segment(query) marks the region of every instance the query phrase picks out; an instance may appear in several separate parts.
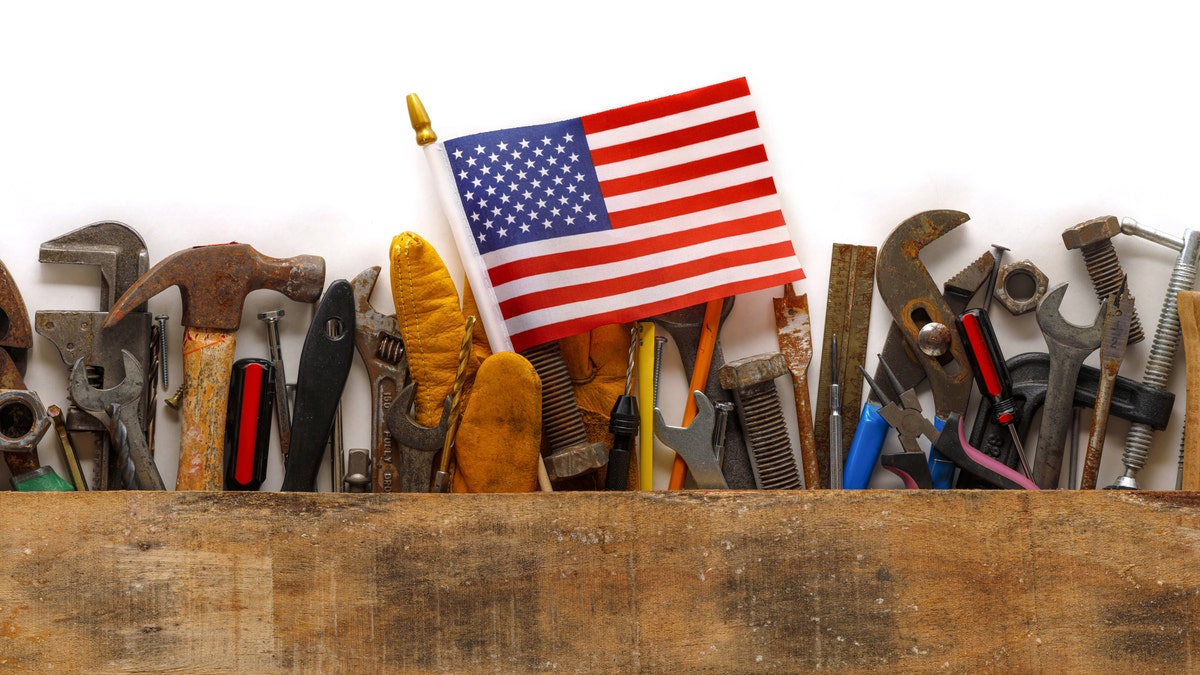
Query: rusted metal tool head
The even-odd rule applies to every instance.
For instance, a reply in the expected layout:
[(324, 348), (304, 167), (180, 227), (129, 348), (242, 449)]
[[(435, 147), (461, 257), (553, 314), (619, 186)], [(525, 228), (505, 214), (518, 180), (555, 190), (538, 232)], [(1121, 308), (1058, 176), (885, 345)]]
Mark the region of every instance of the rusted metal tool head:
[(123, 351), (125, 377), (117, 386), (99, 390), (89, 382), (83, 358), (78, 360), (71, 370), (69, 387), (72, 398), (80, 408), (97, 415), (109, 415), (118, 408), (140, 400), (145, 383), (144, 373), (138, 360), (128, 351)]
[(234, 333), (240, 325), (245, 297), (252, 291), (262, 289), (275, 290), (298, 302), (315, 302), (324, 290), (325, 262), (320, 256), (302, 255), (282, 259), (265, 256), (246, 243), (226, 244), (194, 247), (177, 252), (162, 260), (143, 275), (121, 296), (110, 310), (105, 326), (113, 325), (157, 294), (171, 286), (179, 286), (182, 300), (182, 325), (190, 327)]
[(383, 314), (373, 307), (370, 300), (381, 270), (380, 266), (373, 266), (364, 270), (351, 281), (355, 305), (355, 345), (364, 362), (370, 363), (378, 359), (380, 366), (394, 370), (396, 375), (403, 377), (407, 372), (404, 346), (401, 340), (398, 320), (394, 314)]
[(972, 372), (962, 344), (955, 331), (949, 329), (944, 350), (934, 355), (922, 351), (919, 340), (922, 330), (928, 334), (932, 328), (953, 326), (956, 317), (919, 257), (921, 249), (970, 219), (963, 211), (937, 210), (916, 214), (895, 228), (879, 249), (876, 273), (878, 290), (903, 334), (912, 354), (924, 369), (933, 392), (937, 416), (942, 418), (965, 407), (973, 382)]
[(27, 363), (28, 351), (32, 346), (32, 332), (28, 314), (25, 304), (18, 288), (5, 265), (0, 260), (0, 348), (7, 350), (21, 377), (25, 372)]
[[(39, 261), (45, 263), (84, 264), (96, 265), (100, 268), (101, 311), (108, 311), (119, 297), (149, 269), (149, 261), (147, 248), (141, 236), (129, 226), (116, 221), (101, 221), (77, 229), (43, 243), (39, 250)], [(145, 311), (143, 306), (130, 311)]]

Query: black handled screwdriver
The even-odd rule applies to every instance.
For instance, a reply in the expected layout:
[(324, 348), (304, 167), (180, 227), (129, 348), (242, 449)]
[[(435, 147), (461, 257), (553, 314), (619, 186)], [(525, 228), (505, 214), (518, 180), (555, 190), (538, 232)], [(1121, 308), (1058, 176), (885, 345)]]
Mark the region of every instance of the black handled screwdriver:
[(992, 413), (996, 422), (1008, 428), (1016, 449), (1023, 473), (1030, 478), (1022, 443), (1016, 426), (1018, 406), (1012, 396), (1012, 380), (986, 309), (973, 308), (965, 311), (957, 317), (956, 323), (978, 386), (982, 394), (990, 399)]

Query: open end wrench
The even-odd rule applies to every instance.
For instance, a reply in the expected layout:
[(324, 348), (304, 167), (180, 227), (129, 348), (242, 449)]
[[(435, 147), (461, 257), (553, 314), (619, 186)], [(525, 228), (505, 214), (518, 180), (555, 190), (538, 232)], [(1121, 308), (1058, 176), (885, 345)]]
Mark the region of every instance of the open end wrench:
[(409, 376), (406, 353), (401, 337), (399, 323), (394, 315), (386, 315), (375, 310), (371, 304), (370, 298), (381, 270), (378, 265), (366, 269), (350, 282), (354, 293), (356, 320), (355, 347), (367, 371), (372, 401), (371, 453), (372, 463), (372, 484), (374, 492), (392, 492), (398, 490), (400, 479), (400, 465), (387, 415), (389, 409), (394, 406), (400, 389), (408, 383)]
[[(701, 304), (651, 317), (657, 327), (668, 333), (677, 346), (687, 380), (691, 381), (704, 318), (705, 304)], [(756, 485), (743, 431), (738, 423), (727, 427), (725, 441), (724, 478), (733, 489), (755, 489)], [(704, 392), (710, 403), (722, 402), (733, 403), (732, 393), (720, 386), (718, 371), (724, 363), (719, 337), (713, 352), (712, 362)], [(722, 309), (722, 322), (727, 318), (734, 304), (734, 297), (728, 297)]]
[(674, 450), (686, 463), (698, 489), (725, 489), (729, 487), (720, 467), (713, 449), (713, 433), (715, 426), (715, 411), (713, 403), (701, 392), (693, 390), (693, 397), (697, 406), (697, 413), (688, 427), (675, 427), (667, 425), (660, 409), (655, 407), (654, 433), (663, 443)]
[(1075, 386), (1081, 366), (1090, 354), (1099, 348), (1102, 340), (1105, 310), (1102, 306), (1091, 326), (1077, 326), (1065, 320), (1059, 310), (1067, 288), (1065, 282), (1048, 291), (1039, 304), (1035, 315), (1048, 347), (1050, 362), (1046, 399), (1043, 410), (1033, 470), (1033, 480), (1041, 489), (1054, 489), (1058, 486), (1064, 452), (1064, 445), (1072, 419)]
[(436, 453), (442, 449), (449, 426), (449, 418), (452, 406), (452, 398), (448, 396), (445, 400), (439, 424), (430, 428), (419, 424), (409, 414), (415, 394), (416, 382), (410, 382), (400, 390), (395, 401), (387, 411), (387, 422), (392, 437), (399, 447), (400, 473), (399, 492), (430, 492), (433, 478), (433, 467)]
[[(949, 209), (917, 213), (895, 228), (879, 249), (876, 286), (904, 336), (911, 353), (922, 366), (932, 391), (939, 430), (951, 413), (964, 413), (973, 385), (973, 374), (960, 339), (952, 328), (956, 317), (919, 257), (920, 250), (970, 219), (967, 214)], [(955, 466), (930, 449), (930, 470), (935, 488), (952, 487)], [(923, 350), (919, 339), (923, 328), (943, 338), (932, 350), (927, 344)]]
[(137, 359), (129, 351), (124, 351), (124, 368), (126, 376), (117, 386), (106, 389), (95, 389), (89, 383), (83, 358), (76, 362), (72, 369), (70, 379), (71, 396), (79, 407), (94, 415), (104, 415), (109, 421), (109, 429), (114, 446), (118, 449), (122, 471), (122, 481), (127, 489), (165, 490), (165, 486), (151, 455), (139, 414), (139, 408), (146, 382), (142, 368)]

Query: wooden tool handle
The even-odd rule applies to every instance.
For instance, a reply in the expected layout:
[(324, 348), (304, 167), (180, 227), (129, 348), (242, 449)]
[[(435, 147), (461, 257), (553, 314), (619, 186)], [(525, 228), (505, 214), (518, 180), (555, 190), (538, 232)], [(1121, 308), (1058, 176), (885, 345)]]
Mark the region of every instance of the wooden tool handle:
[(224, 436), (231, 370), (235, 352), (236, 333), (186, 327), (183, 342), (183, 361), (186, 390), (181, 405), (181, 432), (179, 465), (176, 490), (222, 490)]
[(1186, 362), (1186, 408), (1181, 485), (1182, 490), (1200, 490), (1200, 291), (1181, 291), (1177, 297), (1177, 304), (1184, 345)]

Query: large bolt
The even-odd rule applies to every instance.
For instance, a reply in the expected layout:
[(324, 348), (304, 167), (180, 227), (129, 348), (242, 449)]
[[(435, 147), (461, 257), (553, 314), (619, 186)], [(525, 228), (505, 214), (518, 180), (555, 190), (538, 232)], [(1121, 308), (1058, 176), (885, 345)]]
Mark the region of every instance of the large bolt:
[[(1185, 230), (1181, 239), (1141, 226), (1134, 219), (1124, 218), (1121, 225), (1122, 232), (1158, 243), (1179, 252), (1167, 289), (1143, 378), (1143, 384), (1159, 390), (1165, 390), (1181, 334), (1177, 303), (1178, 292), (1192, 289), (1197, 275), (1197, 265), (1200, 260), (1200, 231)], [(1133, 422), (1128, 429), (1122, 460), (1126, 471), (1108, 488), (1113, 489), (1138, 489), (1137, 472), (1145, 466), (1152, 444), (1153, 429), (1149, 425)]]
[(282, 308), (260, 312), (257, 317), (266, 324), (268, 344), (268, 353), (275, 370), (275, 381), (274, 404), (280, 450), (285, 459), (290, 449), (291, 431), (291, 416), (287, 390), (287, 381), (282, 354), (279, 327), (279, 320), (286, 314)]
[[(1111, 295), (1118, 292), (1126, 275), (1119, 262), (1112, 238), (1123, 231), (1116, 216), (1106, 216), (1093, 219), (1067, 229), (1062, 234), (1063, 243), (1068, 250), (1078, 249), (1082, 256), (1096, 295), (1102, 302)], [(1127, 344), (1132, 345), (1143, 341), (1145, 336), (1135, 307), (1132, 316)]]
[(543, 428), (551, 453), (544, 461), (550, 480), (561, 480), (584, 475), (606, 465), (608, 460), (607, 448), (603, 442), (589, 443), (570, 377), (558, 341), (551, 341), (525, 350), (521, 353), (534, 367), (542, 383), (542, 412)]
[(732, 391), (737, 412), (749, 449), (755, 481), (759, 489), (799, 489), (803, 487), (795, 457), (787, 432), (781, 405), (774, 380), (789, 372), (785, 357), (780, 353), (770, 353), (740, 359), (724, 365), (717, 371), (721, 386)]

